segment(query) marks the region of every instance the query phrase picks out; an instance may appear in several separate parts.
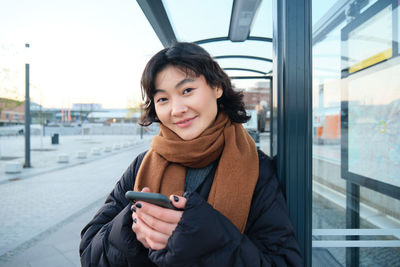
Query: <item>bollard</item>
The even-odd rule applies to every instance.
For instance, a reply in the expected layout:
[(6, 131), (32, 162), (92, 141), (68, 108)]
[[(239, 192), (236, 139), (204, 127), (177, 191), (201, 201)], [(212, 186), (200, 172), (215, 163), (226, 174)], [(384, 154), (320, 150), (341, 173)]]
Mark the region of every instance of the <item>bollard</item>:
[(93, 148), (92, 150), (92, 154), (95, 155), (100, 155), (101, 153), (100, 149), (98, 148)]
[(87, 158), (87, 152), (83, 151), (79, 151), (77, 155), (78, 158), (83, 159)]
[(69, 156), (66, 154), (60, 154), (59, 153), (57, 162), (60, 163), (68, 163), (69, 161)]
[(22, 163), (15, 161), (11, 161), (13, 162), (7, 162), (5, 165), (5, 173), (18, 173), (22, 171)]
[(119, 144), (115, 144), (114, 146), (114, 150), (120, 150), (120, 148), (121, 148)]

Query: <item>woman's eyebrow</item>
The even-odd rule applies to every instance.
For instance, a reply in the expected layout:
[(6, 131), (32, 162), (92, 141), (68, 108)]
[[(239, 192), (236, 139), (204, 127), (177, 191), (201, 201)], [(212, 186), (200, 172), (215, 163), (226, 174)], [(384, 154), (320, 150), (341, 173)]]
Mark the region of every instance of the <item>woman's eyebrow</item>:
[[(175, 86), (176, 89), (183, 85), (184, 84), (190, 82), (194, 82), (195, 80), (191, 78), (186, 78), (178, 82)], [(155, 89), (154, 91), (154, 95), (158, 93), (162, 93), (167, 92), (163, 89)]]
[(175, 85), (175, 88), (177, 88), (181, 86), (186, 83), (190, 82), (194, 82), (195, 80), (191, 78), (186, 78), (182, 80)]
[(154, 95), (158, 93), (162, 93), (166, 91), (162, 89), (155, 89), (154, 91)]

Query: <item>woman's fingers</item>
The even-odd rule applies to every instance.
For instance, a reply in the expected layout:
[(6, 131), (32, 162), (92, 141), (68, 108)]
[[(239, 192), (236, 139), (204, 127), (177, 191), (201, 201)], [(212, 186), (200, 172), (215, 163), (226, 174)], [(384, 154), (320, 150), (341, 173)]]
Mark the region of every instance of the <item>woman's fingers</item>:
[(148, 187), (144, 187), (141, 191), (142, 192), (150, 192), (150, 189)]
[[(147, 248), (151, 248), (157, 250), (165, 248), (167, 244), (168, 240), (172, 233), (176, 228), (178, 223), (182, 217), (183, 211), (178, 211), (166, 208), (163, 208), (156, 205), (141, 201), (134, 204), (131, 208), (133, 212), (132, 217), (133, 220), (132, 229), (135, 233), (138, 240)], [(175, 196), (169, 196), (174, 206), (180, 209), (184, 208), (186, 204), (186, 198)], [(144, 187), (141, 192), (150, 192), (150, 188)]]
[(174, 195), (171, 195), (170, 198), (171, 201), (176, 208), (180, 209), (184, 209), (186, 205), (187, 200), (186, 198)]
[(178, 211), (166, 208), (163, 208), (156, 205), (141, 201), (140, 201), (136, 203), (136, 212), (139, 216), (144, 213), (153, 217), (161, 221), (172, 224), (176, 224), (179, 222), (183, 212), (182, 211)]
[(175, 229), (177, 225), (176, 223), (168, 223), (160, 220), (155, 217), (152, 216), (147, 214), (148, 213), (141, 213), (140, 216), (141, 220), (147, 224), (147, 225), (153, 229), (169, 236), (173, 234), (172, 233)]
[(144, 247), (149, 248), (150, 248), (150, 246), (147, 242), (146, 240), (146, 236), (144, 232), (140, 230), (142, 228), (138, 226), (138, 221), (141, 220), (137, 218), (136, 211), (136, 207), (134, 203), (131, 207), (132, 215), (132, 222), (133, 220), (132, 227), (131, 227), (133, 231), (136, 235), (136, 239), (142, 243)]
[(157, 250), (165, 248), (168, 241), (169, 236), (159, 232), (150, 227), (138, 217), (135, 217), (132, 226), (132, 230), (135, 232), (137, 240), (138, 240), (147, 248), (151, 248), (155, 250)]

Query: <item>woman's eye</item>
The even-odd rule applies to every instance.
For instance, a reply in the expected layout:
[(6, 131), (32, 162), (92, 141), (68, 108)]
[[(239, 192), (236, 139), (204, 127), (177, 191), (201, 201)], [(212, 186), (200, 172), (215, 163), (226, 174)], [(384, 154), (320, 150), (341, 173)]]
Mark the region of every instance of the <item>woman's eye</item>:
[(158, 103), (159, 103), (167, 101), (167, 98), (160, 98), (155, 101)]
[(190, 93), (193, 89), (194, 88), (188, 88), (184, 90), (183, 93), (184, 94)]

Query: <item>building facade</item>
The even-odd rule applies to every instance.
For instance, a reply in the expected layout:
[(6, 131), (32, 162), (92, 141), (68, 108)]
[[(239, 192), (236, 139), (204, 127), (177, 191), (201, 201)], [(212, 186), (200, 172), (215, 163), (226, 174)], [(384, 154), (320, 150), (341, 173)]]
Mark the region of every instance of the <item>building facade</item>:
[(5, 98), (0, 98), (0, 126), (5, 125), (13, 125), (24, 124), (25, 120), (25, 115), (24, 117), (25, 111), (25, 107), (24, 102)]

